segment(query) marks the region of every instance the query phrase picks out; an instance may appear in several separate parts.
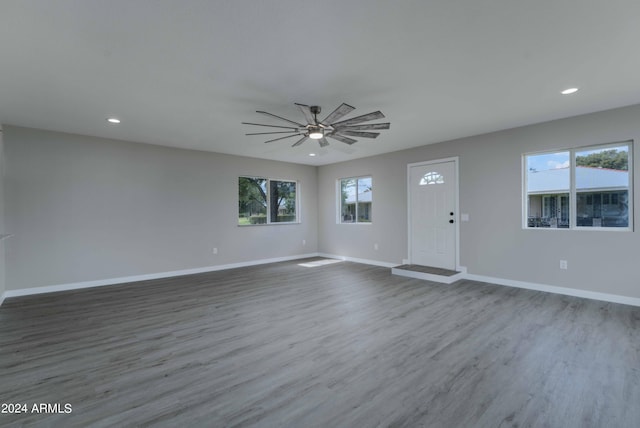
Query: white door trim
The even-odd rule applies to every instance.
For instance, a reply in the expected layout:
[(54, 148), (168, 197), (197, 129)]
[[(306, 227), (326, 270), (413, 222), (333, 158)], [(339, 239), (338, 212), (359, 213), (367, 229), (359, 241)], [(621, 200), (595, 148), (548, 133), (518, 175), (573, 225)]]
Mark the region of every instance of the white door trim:
[(410, 180), (411, 167), (416, 167), (447, 162), (453, 162), (456, 179), (455, 194), (454, 200), (455, 206), (455, 262), (456, 270), (461, 271), (460, 260), (460, 233), (459, 223), (461, 217), (459, 211), (459, 157), (453, 157), (407, 164), (407, 198), (408, 204), (407, 208), (408, 216), (408, 257), (409, 263), (412, 263), (412, 223), (412, 206)]

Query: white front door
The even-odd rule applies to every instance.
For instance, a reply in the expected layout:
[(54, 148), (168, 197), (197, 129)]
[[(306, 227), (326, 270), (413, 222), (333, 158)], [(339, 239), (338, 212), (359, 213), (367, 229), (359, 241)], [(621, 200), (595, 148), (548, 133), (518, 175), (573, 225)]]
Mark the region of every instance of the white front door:
[(457, 174), (455, 161), (449, 161), (417, 164), (409, 166), (409, 246), (409, 259), (411, 264), (452, 269), (456, 269), (456, 223), (458, 216), (456, 212), (457, 192)]

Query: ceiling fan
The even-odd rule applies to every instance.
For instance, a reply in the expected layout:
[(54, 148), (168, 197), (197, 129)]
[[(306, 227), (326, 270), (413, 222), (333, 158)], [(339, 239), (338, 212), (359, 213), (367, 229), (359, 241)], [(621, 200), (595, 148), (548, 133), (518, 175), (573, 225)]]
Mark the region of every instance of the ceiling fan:
[(243, 122), (241, 124), (286, 129), (281, 131), (248, 133), (245, 135), (292, 134), (266, 141), (268, 143), (298, 136), (303, 136), (291, 146), (298, 146), (308, 139), (318, 140), (320, 147), (325, 147), (330, 144), (325, 137), (331, 138), (350, 145), (354, 144), (357, 140), (349, 137), (375, 138), (380, 134), (376, 132), (366, 132), (364, 131), (390, 129), (390, 123), (361, 124), (369, 121), (386, 117), (378, 111), (340, 121), (338, 121), (356, 108), (343, 103), (322, 120), (318, 120), (317, 116), (321, 111), (321, 106), (311, 106), (295, 103), (300, 109), (308, 124), (296, 122), (265, 111), (256, 112), (290, 123), (290, 126), (285, 126)]

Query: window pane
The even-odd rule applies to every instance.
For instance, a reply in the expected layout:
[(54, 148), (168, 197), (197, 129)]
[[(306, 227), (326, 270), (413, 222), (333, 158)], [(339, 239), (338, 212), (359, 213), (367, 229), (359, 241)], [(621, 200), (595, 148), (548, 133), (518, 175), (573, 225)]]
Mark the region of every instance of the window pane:
[[(617, 191), (615, 192), (577, 192), (577, 226), (586, 227), (629, 227), (628, 198), (628, 191)], [(605, 203), (608, 199), (609, 203)]]
[(526, 156), (527, 180), (527, 227), (569, 228), (569, 216), (570, 165), (570, 152), (559, 152)]
[(258, 224), (262, 224), (266, 223), (267, 217), (266, 215), (267, 211), (267, 179), (252, 177), (239, 177), (239, 204), (238, 225)]
[(356, 190), (357, 184), (357, 179), (344, 179), (340, 181), (341, 196), (340, 221), (343, 223), (351, 223), (356, 222), (356, 200), (357, 194)]
[(358, 197), (357, 198), (358, 203), (357, 212), (358, 222), (371, 222), (372, 193), (372, 181), (371, 177), (367, 177), (363, 178), (359, 178), (357, 184)]
[(528, 195), (528, 214), (527, 227), (533, 227), (556, 228), (569, 228), (569, 193), (557, 193), (559, 194)]
[(592, 150), (577, 151), (575, 155), (576, 202), (576, 225), (583, 227), (629, 227), (628, 203), (629, 179), (629, 156), (627, 144), (616, 147), (610, 147)]
[(269, 183), (270, 193), (270, 219), (272, 223), (279, 222), (294, 222), (297, 220), (296, 215), (296, 182), (271, 180)]
[(570, 185), (570, 156), (569, 152), (534, 155), (527, 156), (527, 193), (549, 193), (560, 190), (565, 191), (569, 191)]
[(426, 173), (422, 178), (419, 183), (420, 186), (427, 185), (440, 184), (444, 184), (444, 178), (442, 175), (435, 171), (431, 171), (431, 172)]
[(339, 223), (370, 223), (372, 218), (372, 177), (360, 177), (354, 178), (341, 179), (339, 183), (340, 194)]

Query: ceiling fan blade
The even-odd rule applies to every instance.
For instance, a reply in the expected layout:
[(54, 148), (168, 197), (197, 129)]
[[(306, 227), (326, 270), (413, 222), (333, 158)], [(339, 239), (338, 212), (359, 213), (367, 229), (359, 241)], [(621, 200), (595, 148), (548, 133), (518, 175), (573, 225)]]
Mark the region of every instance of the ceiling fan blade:
[(325, 147), (329, 145), (329, 143), (324, 137), (318, 140), (320, 147)]
[(307, 136), (303, 136), (302, 138), (292, 145), (292, 147), (295, 147), (300, 145), (308, 138)]
[(244, 134), (247, 135), (260, 135), (273, 134), (277, 134), (294, 133), (299, 132), (296, 130), (293, 130), (289, 131), (285, 131), (269, 132), (251, 133)]
[(339, 130), (342, 134), (356, 137), (371, 138), (375, 138), (380, 135), (380, 133), (374, 132), (350, 131), (352, 130)]
[(350, 125), (334, 126), (335, 129), (346, 130), (346, 129), (351, 130), (371, 130), (386, 129), (390, 129), (390, 123), (377, 123), (375, 124), (368, 124), (354, 125)]
[(298, 127), (279, 126), (275, 125), (271, 125), (254, 123), (245, 122), (241, 122), (241, 124), (251, 125), (269, 127), (280, 128), (289, 129), (293, 129), (298, 130)]
[(293, 137), (299, 135), (304, 135), (301, 133), (297, 133), (299, 134), (295, 134), (287, 136), (274, 139), (266, 141), (263, 143), (268, 143), (284, 139)]
[(358, 141), (356, 140), (339, 134), (333, 133), (329, 134), (326, 134), (326, 136), (337, 140), (350, 145)]
[(354, 110), (356, 108), (344, 103), (343, 103), (338, 107), (323, 120), (320, 123), (324, 125), (331, 125), (335, 121), (339, 119)]
[(311, 112), (310, 106), (302, 104), (296, 103), (295, 103), (299, 108), (302, 112), (305, 117), (305, 118), (309, 124), (316, 124), (316, 121), (313, 114)]
[(368, 121), (385, 117), (381, 111), (377, 111), (371, 113), (359, 116), (340, 122), (331, 124), (334, 128)]
[(297, 122), (272, 114), (265, 111), (255, 111), (258, 113), (264, 114), (293, 124), (298, 126), (299, 127), (305, 127), (306, 125), (301, 124)]

